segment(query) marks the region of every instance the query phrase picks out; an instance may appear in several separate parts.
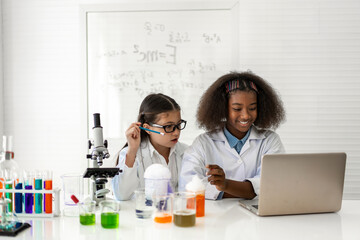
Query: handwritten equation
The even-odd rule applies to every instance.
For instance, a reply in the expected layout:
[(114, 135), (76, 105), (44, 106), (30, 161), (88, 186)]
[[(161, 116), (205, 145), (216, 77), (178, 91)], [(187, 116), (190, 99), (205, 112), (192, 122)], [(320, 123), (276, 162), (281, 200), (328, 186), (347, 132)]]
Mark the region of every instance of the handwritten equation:
[(109, 72), (107, 75), (107, 83), (113, 87), (117, 88), (121, 92), (126, 91), (129, 89), (134, 89), (140, 97), (144, 97), (148, 94), (154, 92), (164, 92), (173, 91), (175, 95), (179, 91), (186, 91), (191, 89), (203, 91), (206, 86), (200, 79), (196, 77), (216, 70), (216, 63), (206, 64), (198, 62), (192, 59), (188, 64), (190, 68), (174, 68), (161, 72), (157, 72), (154, 70), (142, 70), (144, 69), (118, 72)]
[[(213, 57), (208, 59), (206, 57), (209, 51), (209, 44), (213, 48), (222, 47), (222, 38), (221, 34), (215, 32), (195, 31), (187, 31), (170, 27), (166, 24), (153, 21), (145, 21), (141, 27), (133, 31), (138, 31), (139, 40), (131, 43), (126, 43), (119, 42), (119, 47), (113, 47), (109, 49), (104, 46), (97, 54), (98, 61), (108, 64), (105, 76), (107, 84), (117, 89), (121, 92), (131, 89), (136, 92), (139, 97), (143, 97), (152, 92), (187, 91), (191, 89), (196, 90), (203, 90), (208, 85), (203, 82), (203, 75), (217, 71), (217, 64)], [(203, 56), (199, 56), (199, 49), (203, 51)], [(129, 67), (122, 69), (124, 64)]]

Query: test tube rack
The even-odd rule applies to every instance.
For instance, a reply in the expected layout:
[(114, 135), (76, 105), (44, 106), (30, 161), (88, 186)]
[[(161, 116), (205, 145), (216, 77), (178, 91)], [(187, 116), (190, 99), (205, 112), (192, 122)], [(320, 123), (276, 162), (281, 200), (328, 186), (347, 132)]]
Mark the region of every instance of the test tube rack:
[(32, 190), (22, 189), (6, 189), (0, 188), (0, 193), (13, 193), (13, 198), (14, 200), (15, 193), (28, 194), (52, 194), (52, 197), (53, 209), (52, 213), (44, 213), (46, 212), (40, 213), (35, 213), (35, 211), (32, 211), (32, 213), (25, 213), (23, 208), (23, 213), (16, 213), (14, 209), (11, 211), (16, 214), (17, 217), (28, 217), (32, 218), (39, 217), (49, 217), (47, 218), (55, 217), (60, 215), (60, 188), (55, 188), (51, 190), (36, 190), (30, 189)]

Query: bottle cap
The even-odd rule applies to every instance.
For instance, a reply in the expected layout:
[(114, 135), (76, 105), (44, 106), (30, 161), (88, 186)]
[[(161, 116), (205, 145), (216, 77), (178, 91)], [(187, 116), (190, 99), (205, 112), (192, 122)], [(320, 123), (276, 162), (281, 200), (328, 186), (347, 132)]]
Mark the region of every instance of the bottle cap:
[(75, 195), (71, 195), (71, 199), (73, 200), (76, 205), (79, 201)]

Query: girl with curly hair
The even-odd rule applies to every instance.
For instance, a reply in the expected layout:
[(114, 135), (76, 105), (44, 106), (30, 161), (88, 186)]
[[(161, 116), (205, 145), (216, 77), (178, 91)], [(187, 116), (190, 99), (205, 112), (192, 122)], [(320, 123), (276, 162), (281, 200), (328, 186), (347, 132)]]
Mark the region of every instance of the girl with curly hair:
[(238, 197), (252, 199), (259, 193), (261, 159), (264, 154), (277, 153), (284, 153), (284, 147), (278, 135), (274, 131), (285, 119), (285, 112), (280, 98), (270, 84), (260, 77), (250, 72), (232, 72), (221, 77), (210, 86), (203, 95), (198, 106), (197, 119), (200, 127), (204, 128), (207, 132), (198, 136), (184, 154), (179, 183), (181, 189), (185, 189), (186, 184), (196, 175), (203, 179), (207, 177), (205, 197), (213, 200), (229, 197)]

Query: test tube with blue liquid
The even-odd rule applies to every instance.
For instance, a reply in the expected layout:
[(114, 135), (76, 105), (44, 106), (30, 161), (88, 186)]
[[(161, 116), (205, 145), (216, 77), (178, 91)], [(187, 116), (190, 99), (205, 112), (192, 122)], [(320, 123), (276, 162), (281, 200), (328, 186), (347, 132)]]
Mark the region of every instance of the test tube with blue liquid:
[[(25, 213), (33, 213), (33, 202), (34, 198), (33, 193), (25, 193), (25, 200), (24, 198), (25, 206)], [(33, 174), (31, 171), (26, 171), (28, 172), (25, 172), (24, 180), (25, 190), (32, 190), (33, 188), (33, 183), (34, 179)]]
[[(42, 193), (35, 193), (35, 213), (42, 213), (43, 196)], [(37, 171), (35, 177), (35, 190), (42, 190), (43, 181), (43, 177), (40, 171)]]
[[(15, 200), (14, 204), (15, 212), (18, 213), (23, 213), (23, 201), (24, 203), (23, 197), (23, 193), (15, 193)], [(15, 189), (19, 190), (23, 189), (23, 180), (21, 176), (20, 176), (16, 179), (15, 180)]]

